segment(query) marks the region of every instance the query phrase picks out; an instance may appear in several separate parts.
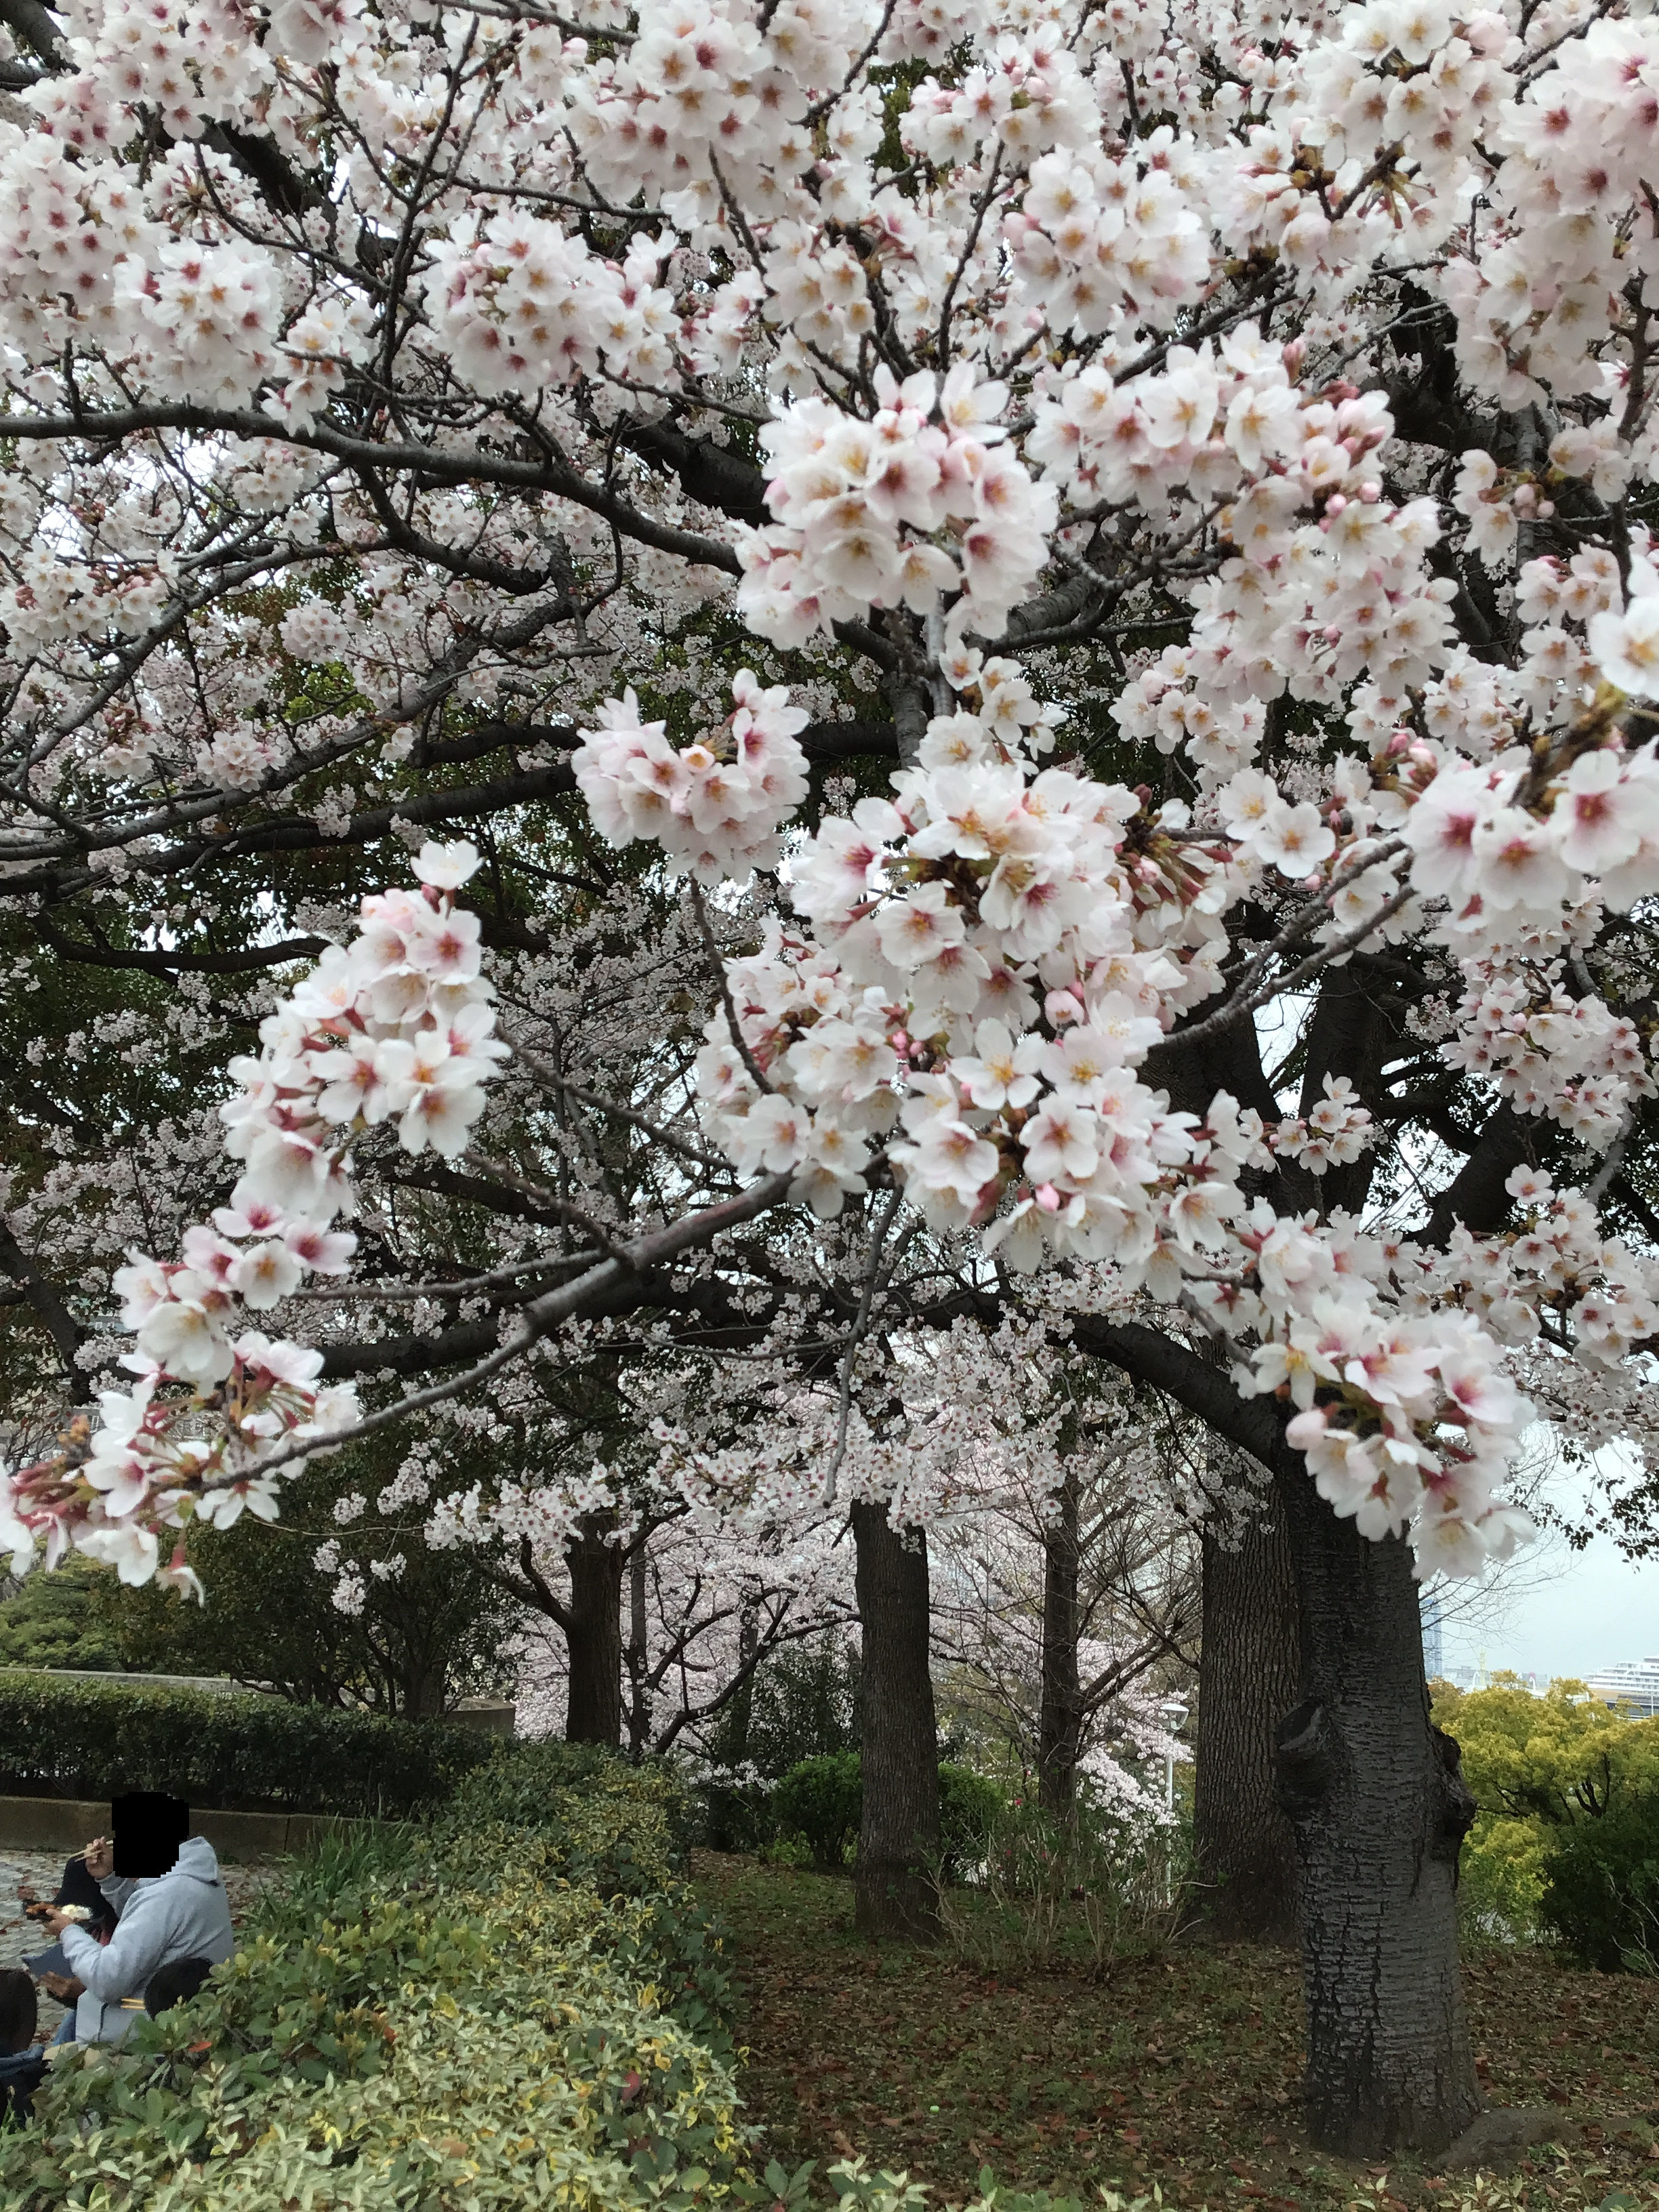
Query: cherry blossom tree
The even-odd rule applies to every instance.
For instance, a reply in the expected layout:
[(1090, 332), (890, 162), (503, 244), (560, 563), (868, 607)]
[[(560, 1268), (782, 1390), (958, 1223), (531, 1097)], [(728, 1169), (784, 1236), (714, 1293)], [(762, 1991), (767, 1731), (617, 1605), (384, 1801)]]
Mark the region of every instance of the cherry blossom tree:
[[(75, 1546), (134, 1578), (190, 1577), (162, 1553), (186, 1516), (276, 1512), (283, 1477), (316, 1450), (449, 1403), (489, 1427), (506, 1379), (610, 1356), (629, 1330), (781, 1359), (815, 1401), (767, 1465), (852, 1519), (867, 1675), (888, 1688), (866, 1736), (869, 1915), (911, 1918), (931, 1814), (925, 1426), (898, 1384), (905, 1333), (974, 1323), (989, 1393), (1011, 1318), (1167, 1398), (1268, 1478), (1297, 1589), (1302, 1694), (1280, 1729), (1280, 1793), (1297, 1836), (1315, 2137), (1356, 2153), (1449, 2141), (1478, 2102), (1455, 1957), (1454, 1870), (1471, 1802), (1425, 1706), (1413, 1575), (1479, 1572), (1525, 1535), (1505, 1475), (1534, 1417), (1640, 1448), (1656, 1307), (1650, 899), (1659, 883), (1659, 562), (1651, 537), (1659, 31), (1620, 7), (1413, 5), (1060, 0), (688, 0), (566, 18), (535, 5), (10, 0), (0, 152), (0, 317), (10, 465), (0, 511), (7, 703), (0, 892), (61, 962), (281, 979), (217, 1100), (234, 1184), (113, 1273), (137, 1376), (8, 1485), (16, 1565)], [(448, 825), (475, 833), (380, 871), (359, 915), (309, 930), (283, 869)], [(563, 1031), (634, 961), (649, 1030), (610, 1088), (590, 1084)], [(580, 905), (586, 966), (560, 962), (502, 895), (513, 867), (538, 866)], [(15, 1225), (0, 1261), (70, 1363), (88, 1324)], [(526, 839), (579, 793), (611, 872), (581, 878)], [(428, 1279), (445, 1204), (477, 1227)], [(419, 1317), (404, 1339), (356, 1318), (404, 1299)], [(418, 1233), (390, 1205), (412, 1162)]]
[[(1041, 1808), (1062, 1821), (1073, 1814), (1079, 1778), (1128, 1788), (1114, 1746), (1143, 1733), (1141, 1705), (1156, 1717), (1160, 1692), (1188, 1677), (1199, 1638), (1198, 1533), (1212, 1506), (1187, 1446), (1201, 1449), (1202, 1429), (1163, 1418), (1092, 1360), (1046, 1341), (1046, 1332), (1006, 1332), (994, 1354), (1005, 1378), (1002, 1392), (977, 1401), (987, 1433), (973, 1450), (974, 1488), (935, 1539), (934, 1638), (951, 1705), (1035, 1778)], [(978, 1365), (984, 1352), (958, 1329), (954, 1342)]]

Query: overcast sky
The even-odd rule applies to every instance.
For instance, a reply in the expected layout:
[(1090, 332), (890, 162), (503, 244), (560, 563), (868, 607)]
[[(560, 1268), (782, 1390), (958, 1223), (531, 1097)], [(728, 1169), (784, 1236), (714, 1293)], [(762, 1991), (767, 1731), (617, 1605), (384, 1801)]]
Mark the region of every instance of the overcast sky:
[(1540, 1676), (1583, 1675), (1620, 1662), (1659, 1656), (1659, 1561), (1634, 1564), (1624, 1559), (1608, 1539), (1596, 1539), (1582, 1553), (1574, 1553), (1559, 1538), (1545, 1537), (1473, 1609), (1468, 1620), (1448, 1618), (1443, 1632), (1445, 1667), (1485, 1665), (1491, 1670), (1505, 1668)]

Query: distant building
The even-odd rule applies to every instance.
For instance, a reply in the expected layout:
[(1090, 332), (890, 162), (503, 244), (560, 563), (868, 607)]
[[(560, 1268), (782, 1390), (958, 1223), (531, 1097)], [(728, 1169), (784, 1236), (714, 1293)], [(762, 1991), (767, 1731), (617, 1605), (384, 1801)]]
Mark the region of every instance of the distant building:
[(1419, 1590), (1419, 1608), (1425, 1676), (1430, 1680), (1443, 1677), (1443, 1643), (1442, 1608), (1437, 1593), (1425, 1589)]
[(1607, 1668), (1586, 1676), (1586, 1686), (1592, 1695), (1609, 1704), (1627, 1704), (1634, 1706), (1644, 1717), (1653, 1717), (1659, 1711), (1659, 1657), (1650, 1657)]

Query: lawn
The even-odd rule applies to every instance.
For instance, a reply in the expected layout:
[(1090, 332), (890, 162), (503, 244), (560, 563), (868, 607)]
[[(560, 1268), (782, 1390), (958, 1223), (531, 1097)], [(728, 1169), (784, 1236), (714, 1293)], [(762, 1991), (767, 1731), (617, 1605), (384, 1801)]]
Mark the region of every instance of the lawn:
[[(988, 2165), (1006, 2185), (1045, 2185), (1091, 2197), (1102, 2183), (1134, 2197), (1158, 2187), (1174, 2206), (1346, 2207), (1361, 2199), (1387, 2209), (1468, 2193), (1468, 2182), (1404, 2160), (1384, 2171), (1329, 2159), (1311, 2149), (1300, 2123), (1301, 2008), (1297, 1966), (1290, 1955), (1186, 1936), (1164, 1954), (1121, 1961), (1099, 1978), (1084, 1972), (987, 1972), (936, 1952), (878, 1950), (854, 1935), (849, 1882), (708, 1853), (696, 1861), (702, 1892), (728, 1923), (744, 1992), (738, 2034), (749, 2051), (744, 2085), (750, 2114), (764, 2128), (769, 2152), (786, 2165), (857, 2154), (932, 2185), (946, 2203), (966, 2197)], [(1480, 2077), (1492, 2106), (1556, 2106), (1580, 2138), (1575, 2148), (1537, 2148), (1516, 2162), (1514, 2190), (1526, 2203), (1598, 2205), (1615, 2191), (1639, 2191), (1645, 2203), (1659, 2181), (1659, 1982), (1569, 1972), (1534, 1952), (1486, 1954), (1469, 1964), (1467, 1978)]]

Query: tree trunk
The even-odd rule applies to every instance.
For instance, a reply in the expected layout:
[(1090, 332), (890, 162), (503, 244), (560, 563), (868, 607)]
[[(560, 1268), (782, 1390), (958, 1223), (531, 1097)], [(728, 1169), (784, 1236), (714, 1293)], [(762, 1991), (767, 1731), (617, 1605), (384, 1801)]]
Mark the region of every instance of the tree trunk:
[(636, 1762), (643, 1758), (649, 1743), (652, 1717), (651, 1688), (649, 1680), (648, 1594), (648, 1562), (646, 1539), (642, 1533), (631, 1549), (628, 1562), (629, 1602), (629, 1626), (626, 1656), (629, 1690), (627, 1721), (629, 1757)]
[(746, 1599), (741, 1604), (738, 1618), (738, 1658), (741, 1683), (730, 1701), (725, 1730), (726, 1764), (739, 1768), (749, 1760), (755, 1696), (755, 1660), (759, 1640), (759, 1620), (755, 1601)]
[(1445, 2148), (1474, 2118), (1480, 2101), (1458, 1967), (1455, 1905), (1457, 1856), (1476, 1808), (1460, 1772), (1456, 1747), (1431, 1723), (1424, 1676), (1417, 1593), (1404, 1540), (1370, 1541), (1331, 1512), (1298, 1461), (1279, 1484), (1299, 1594), (1303, 1674), (1301, 1700), (1279, 1729), (1277, 1760), (1280, 1800), (1296, 1833), (1308, 2030), (1307, 2114), (1313, 2141), (1327, 2151), (1372, 2159), (1406, 2147), (1431, 2153)]
[(1295, 1841), (1275, 1787), (1275, 1744), (1279, 1723), (1301, 1696), (1300, 1639), (1295, 1575), (1281, 1514), (1266, 1525), (1250, 1517), (1231, 1550), (1207, 1531), (1202, 1540), (1202, 1633), (1197, 1717), (1194, 1849), (1212, 1923), (1224, 1937), (1291, 1942), (1297, 1936)]
[(1069, 1820), (1073, 1810), (1076, 1771), (1081, 1751), (1082, 1714), (1079, 1662), (1079, 1500), (1076, 1473), (1069, 1471), (1055, 1498), (1055, 1514), (1044, 1534), (1044, 1582), (1038, 1753), (1039, 1805), (1058, 1820)]
[(938, 1850), (940, 1831), (936, 1721), (929, 1664), (930, 1600), (926, 1540), (921, 1530), (896, 1531), (881, 1504), (856, 1504), (851, 1513), (856, 1550), (856, 1589), (862, 1637), (861, 1716), (863, 1799), (855, 1891), (855, 1919), (860, 1934), (925, 1942), (938, 1934), (938, 1900), (931, 1860)]
[(566, 1741), (620, 1747), (623, 1729), (621, 1602), (623, 1557), (621, 1547), (605, 1540), (613, 1524), (610, 1515), (585, 1517), (565, 1547), (572, 1592), (565, 1626), (568, 1655), (568, 1685)]

